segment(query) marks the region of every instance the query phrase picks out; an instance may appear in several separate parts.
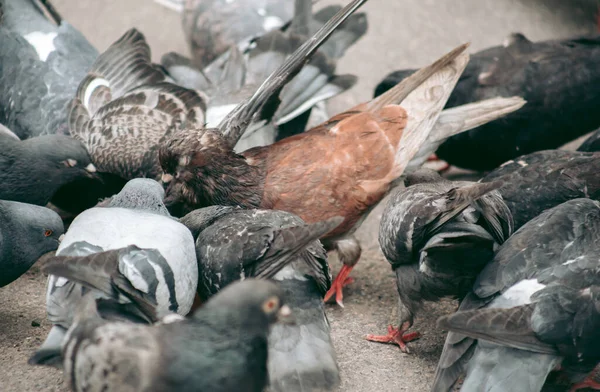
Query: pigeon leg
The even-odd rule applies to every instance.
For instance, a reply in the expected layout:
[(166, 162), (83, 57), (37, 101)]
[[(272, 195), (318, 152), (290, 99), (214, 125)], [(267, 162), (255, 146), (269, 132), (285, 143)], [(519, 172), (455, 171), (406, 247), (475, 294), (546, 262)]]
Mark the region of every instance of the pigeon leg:
[(353, 268), (346, 265), (344, 265), (341, 269), (324, 298), (324, 302), (327, 302), (331, 300), (335, 293), (335, 298), (336, 302), (339, 306), (344, 307), (343, 302), (343, 287), (353, 282), (354, 280), (353, 278), (348, 276)]
[(572, 386), (569, 392), (575, 392), (581, 389), (589, 388), (595, 390), (600, 390), (600, 365), (597, 365), (583, 381), (575, 384)]
[(449, 170), (450, 168), (450, 164), (440, 159), (436, 154), (432, 154), (427, 160), (427, 162), (433, 162), (440, 163), (439, 165), (435, 165), (435, 167), (431, 167), (431, 169), (438, 171), (439, 173), (443, 173)]
[(343, 263), (343, 266), (331, 285), (331, 287), (324, 297), (324, 301), (327, 302), (335, 295), (336, 303), (343, 308), (343, 287), (348, 284), (352, 283), (354, 280), (348, 276), (361, 256), (361, 248), (356, 238), (351, 236), (335, 242), (335, 249), (337, 250), (340, 261)]
[(374, 335), (370, 334), (366, 336), (366, 339), (373, 342), (377, 342), (391, 344), (397, 344), (402, 352), (407, 353), (411, 353), (406, 344), (406, 343), (410, 342), (419, 338), (421, 333), (415, 332), (405, 333), (410, 327), (410, 322), (407, 321), (397, 328), (394, 328), (392, 325), (388, 326), (388, 335)]

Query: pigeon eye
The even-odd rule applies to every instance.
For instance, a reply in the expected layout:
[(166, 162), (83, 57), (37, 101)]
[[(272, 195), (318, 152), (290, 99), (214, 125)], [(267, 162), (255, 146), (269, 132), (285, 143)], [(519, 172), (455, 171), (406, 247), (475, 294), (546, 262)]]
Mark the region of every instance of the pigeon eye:
[(264, 312), (268, 314), (273, 312), (278, 308), (279, 304), (279, 299), (276, 297), (271, 297), (266, 301), (264, 302), (262, 307)]
[(48, 237), (52, 235), (53, 231), (48, 229), (46, 231), (45, 229), (44, 236), (47, 237)]

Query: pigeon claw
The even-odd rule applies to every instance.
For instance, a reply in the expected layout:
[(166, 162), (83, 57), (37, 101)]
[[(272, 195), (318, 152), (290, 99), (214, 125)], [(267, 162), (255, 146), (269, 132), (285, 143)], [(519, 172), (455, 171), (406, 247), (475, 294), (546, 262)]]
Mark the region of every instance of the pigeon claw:
[(572, 386), (569, 392), (574, 392), (578, 391), (582, 389), (587, 389), (587, 388), (595, 390), (600, 390), (600, 364), (581, 382), (577, 383)]
[(333, 298), (335, 293), (335, 300), (338, 305), (343, 308), (343, 287), (355, 281), (354, 279), (348, 276), (353, 268), (343, 264), (342, 268), (332, 283), (331, 287), (327, 292), (324, 297), (324, 302), (329, 302)]
[(450, 168), (450, 164), (440, 159), (436, 154), (432, 154), (432, 155), (428, 157), (427, 162), (434, 162), (437, 164), (433, 165), (426, 165), (429, 167), (433, 170), (435, 170), (439, 172), (439, 173), (443, 173), (449, 170)]
[(375, 342), (390, 344), (397, 344), (402, 352), (406, 353), (410, 353), (406, 343), (410, 342), (419, 338), (422, 335), (418, 332), (405, 333), (410, 327), (410, 322), (407, 321), (397, 328), (395, 328), (391, 325), (388, 326), (388, 335), (374, 335), (370, 334), (366, 336), (366, 339), (370, 341)]

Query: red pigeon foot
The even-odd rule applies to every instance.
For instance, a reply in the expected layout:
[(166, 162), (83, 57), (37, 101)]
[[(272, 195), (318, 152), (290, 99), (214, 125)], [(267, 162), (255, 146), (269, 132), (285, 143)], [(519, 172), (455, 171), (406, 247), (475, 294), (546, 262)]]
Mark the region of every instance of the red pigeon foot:
[(334, 280), (329, 290), (326, 294), (324, 298), (324, 302), (328, 302), (335, 294), (335, 298), (336, 302), (339, 306), (344, 307), (343, 302), (343, 287), (355, 281), (354, 279), (348, 276), (353, 268), (344, 264), (337, 276)]
[(434, 170), (438, 171), (439, 173), (443, 173), (449, 170), (450, 168), (450, 164), (440, 159), (436, 154), (433, 154), (428, 157), (427, 162), (434, 162), (440, 164), (435, 166), (437, 167), (430, 167)]
[(600, 390), (600, 365), (598, 365), (582, 382), (574, 384), (568, 392), (575, 392), (581, 389), (589, 388), (595, 390)]
[(370, 334), (366, 336), (366, 339), (370, 341), (391, 344), (397, 344), (402, 352), (406, 353), (410, 353), (410, 352), (406, 344), (421, 337), (419, 332), (404, 333), (410, 328), (410, 323), (405, 321), (399, 328), (395, 328), (391, 325), (388, 326), (388, 335), (374, 335)]

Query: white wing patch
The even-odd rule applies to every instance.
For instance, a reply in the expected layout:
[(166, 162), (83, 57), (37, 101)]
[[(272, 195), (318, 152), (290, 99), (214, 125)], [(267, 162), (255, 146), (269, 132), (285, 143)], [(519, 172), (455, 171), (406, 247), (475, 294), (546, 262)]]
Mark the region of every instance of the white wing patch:
[(95, 89), (101, 86), (111, 87), (110, 86), (108, 80), (98, 77), (90, 82), (88, 86), (86, 87), (84, 95), (84, 101), (83, 103), (85, 107), (89, 109), (91, 97)]
[(526, 279), (521, 281), (520, 281), (512, 286), (499, 297), (498, 297), (491, 303), (490, 308), (508, 308), (527, 304), (531, 303), (531, 295), (546, 287), (545, 285), (538, 282), (537, 279)]
[(58, 33), (56, 32), (45, 33), (37, 31), (28, 34), (23, 37), (33, 46), (37, 53), (41, 61), (46, 61), (50, 53), (56, 49), (54, 45), (53, 41), (56, 37)]

